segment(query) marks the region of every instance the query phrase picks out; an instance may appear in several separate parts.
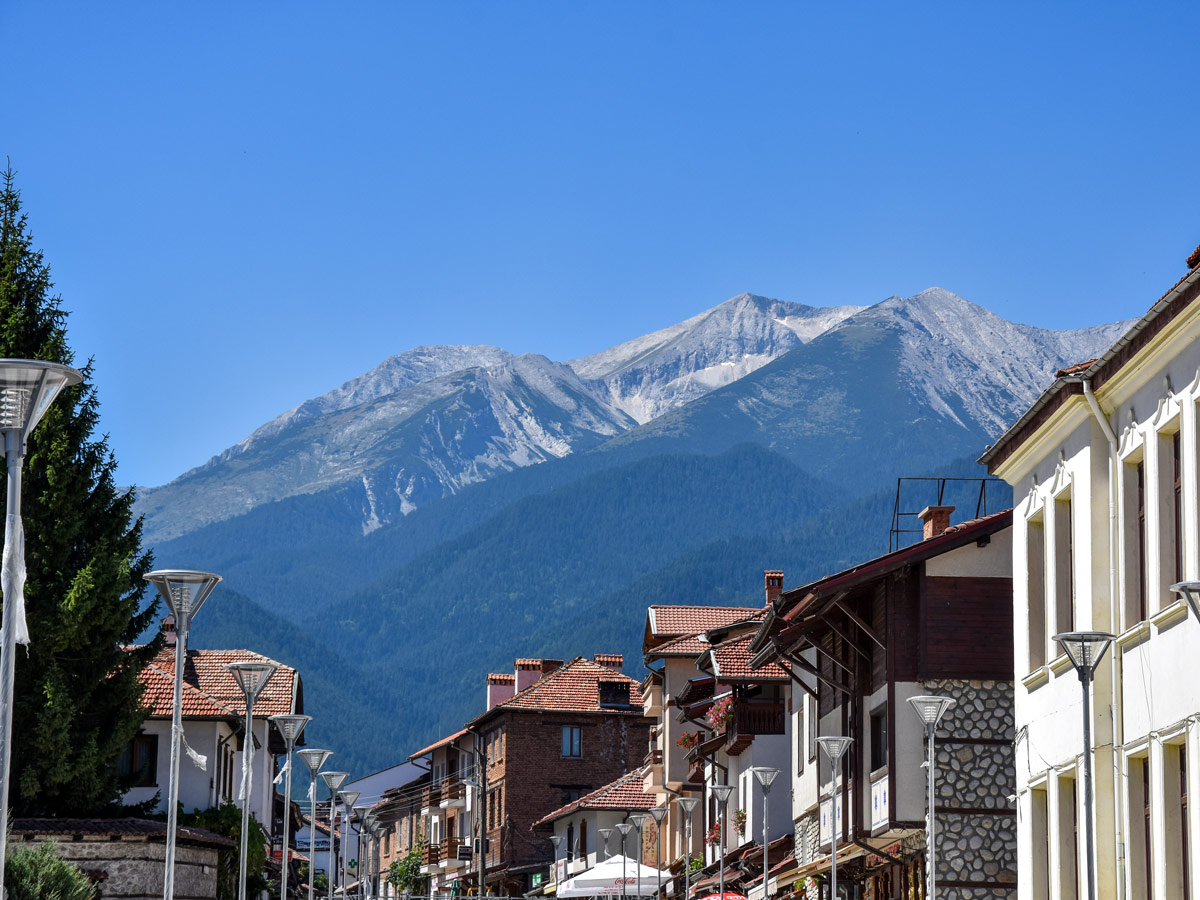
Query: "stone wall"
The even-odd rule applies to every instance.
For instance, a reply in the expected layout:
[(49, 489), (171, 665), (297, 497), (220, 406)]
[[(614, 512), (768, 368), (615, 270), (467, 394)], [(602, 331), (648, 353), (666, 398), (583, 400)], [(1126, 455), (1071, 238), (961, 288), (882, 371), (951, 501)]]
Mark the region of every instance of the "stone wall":
[(794, 844), (796, 860), (801, 865), (809, 863), (823, 855), (819, 849), (819, 813), (815, 811), (799, 818), (795, 821)]
[(939, 887), (938, 898), (970, 900), (1016, 896), (1017, 865), (1015, 809), (1009, 797), (1015, 793), (1013, 684), (1005, 681), (930, 680), (923, 685), (930, 694), (954, 697), (958, 703), (947, 712), (937, 730), (937, 779), (936, 790), (938, 841), (937, 875), (939, 882), (976, 882), (979, 887)]
[[(57, 855), (73, 863), (92, 877), (103, 872), (103, 877), (98, 886), (98, 900), (160, 900), (163, 894), (165, 866), (165, 844), (152, 839), (104, 836), (86, 836), (76, 839), (55, 836), (48, 839), (54, 841)], [(191, 845), (181, 842), (176, 845), (175, 900), (215, 900), (217, 891), (217, 869), (219, 848), (215, 846)], [(42, 836), (14, 835), (10, 851), (39, 844), (47, 838)]]

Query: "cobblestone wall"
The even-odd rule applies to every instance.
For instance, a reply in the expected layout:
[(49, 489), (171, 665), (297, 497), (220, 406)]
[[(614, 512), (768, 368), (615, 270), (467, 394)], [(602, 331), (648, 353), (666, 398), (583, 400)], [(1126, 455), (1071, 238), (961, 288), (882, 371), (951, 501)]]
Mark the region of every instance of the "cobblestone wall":
[(819, 815), (815, 811), (796, 820), (795, 825), (794, 845), (798, 863), (803, 864), (811, 862), (820, 855), (819, 847)]
[(958, 703), (947, 712), (937, 731), (937, 771), (936, 800), (938, 807), (938, 878), (942, 881), (980, 881), (990, 887), (939, 889), (938, 898), (972, 900), (1016, 896), (1016, 822), (1010, 797), (1015, 791), (1015, 773), (1012, 740), (1014, 732), (1013, 688), (1012, 682), (988, 681), (934, 680), (923, 683), (930, 694), (954, 697)]

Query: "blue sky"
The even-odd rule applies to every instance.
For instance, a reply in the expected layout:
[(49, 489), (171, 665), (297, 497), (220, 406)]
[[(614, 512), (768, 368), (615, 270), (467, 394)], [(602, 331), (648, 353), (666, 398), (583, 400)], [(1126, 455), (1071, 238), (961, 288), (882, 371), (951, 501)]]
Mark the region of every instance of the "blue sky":
[(1200, 240), (1196, 209), (1195, 5), (997, 4), (606, 2), (145, 4), (11, 3), (0, 6), (0, 73), (7, 88), (0, 151), (12, 161), (36, 238), (55, 274), (79, 357), (95, 356), (104, 419), (126, 483), (160, 484), (240, 439), (270, 417), (420, 343), (486, 343), (567, 360), (677, 321), (744, 291), (814, 304), (864, 304), (938, 284), (1015, 321), (1065, 329), (1138, 315), (1185, 271), (1184, 259)]

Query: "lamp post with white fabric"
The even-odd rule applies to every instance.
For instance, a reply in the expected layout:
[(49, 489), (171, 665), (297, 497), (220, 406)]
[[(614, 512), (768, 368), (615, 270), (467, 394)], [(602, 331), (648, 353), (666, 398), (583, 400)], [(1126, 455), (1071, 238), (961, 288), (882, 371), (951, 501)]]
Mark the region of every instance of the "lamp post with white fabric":
[(762, 827), (763, 837), (763, 896), (764, 900), (769, 897), (768, 884), (768, 874), (769, 870), (768, 857), (768, 797), (772, 784), (782, 771), (772, 767), (755, 766), (750, 768), (763, 790), (763, 823)]
[(328, 900), (332, 900), (336, 871), (335, 853), (336, 837), (336, 823), (335, 814), (338, 792), (341, 786), (350, 775), (346, 772), (323, 772), (319, 774), (325, 782), (330, 791), (329, 824), (330, 845), (329, 852), (328, 891)]
[(165, 851), (164, 900), (174, 900), (174, 871), (178, 809), (180, 749), (183, 735), (181, 716), (183, 679), (187, 658), (187, 641), (192, 620), (222, 578), (210, 573), (186, 570), (158, 570), (143, 576), (156, 588), (175, 619), (175, 663), (168, 785), (168, 816)]
[(253, 706), (255, 700), (278, 668), (278, 664), (264, 660), (260, 662), (249, 661), (229, 663), (224, 666), (242, 689), (246, 705), (245, 726), (242, 759), (242, 820), (239, 865), (239, 900), (246, 900), (247, 857), (251, 794), (253, 782)]
[(830, 761), (832, 779), (830, 824), (831, 846), (831, 898), (837, 899), (837, 860), (838, 838), (837, 816), (838, 802), (837, 792), (840, 761), (854, 739), (843, 736), (823, 736), (817, 738), (817, 742)]
[(4, 599), (0, 632), (0, 898), (5, 895), (3, 865), (6, 850), (8, 825), (9, 775), (11, 757), (13, 690), (15, 671), (15, 643), (29, 644), (29, 637), (25, 621), (23, 592), (25, 576), (23, 531), (21, 521), (21, 474), (27, 438), (62, 389), (82, 382), (82, 373), (68, 366), (43, 361), (19, 359), (0, 359), (0, 430), (3, 434), (7, 471), (6, 519), (3, 558), (2, 588)]
[(362, 794), (357, 791), (338, 791), (344, 813), (343, 822), (343, 835), (341, 861), (341, 883), (344, 897), (348, 884), (348, 866), (350, 846), (350, 825), (352, 809)]
[(610, 855), (609, 845), (609, 841), (614, 830), (610, 828), (599, 828), (598, 832), (602, 839), (604, 851), (604, 860), (608, 859)]
[(638, 836), (637, 882), (637, 897), (642, 897), (641, 886), (641, 879), (643, 864), (643, 853), (644, 849), (643, 828), (649, 816), (642, 814), (634, 814), (629, 816)]
[(684, 811), (685, 819), (685, 848), (684, 855), (685, 863), (684, 867), (685, 885), (684, 900), (689, 900), (690, 886), (691, 853), (692, 837), (692, 817), (694, 809), (699, 802), (698, 798), (687, 796), (679, 796), (676, 801)]
[(357, 869), (358, 881), (358, 894), (361, 899), (364, 895), (364, 880), (369, 867), (366, 862), (369, 851), (364, 849), (368, 840), (370, 815), (371, 806), (363, 804), (355, 806), (354, 810), (358, 823), (358, 865)]
[(720, 886), (719, 890), (720, 900), (725, 900), (725, 848), (726, 840), (725, 835), (727, 808), (727, 804), (734, 789), (732, 785), (713, 785), (711, 790), (719, 805), (720, 824), (719, 829), (720, 836), (719, 843), (719, 878)]
[(626, 839), (633, 826), (631, 822), (622, 822), (615, 825), (622, 837), (621, 842), (622, 872), (621, 893), (622, 898), (626, 897), (627, 874), (626, 873)]
[(310, 811), (308, 853), (309, 858), (308, 875), (308, 900), (314, 900), (314, 894), (316, 843), (316, 804), (317, 782), (321, 769), (331, 755), (332, 751), (320, 749), (307, 748), (296, 752), (309, 771), (311, 780), (309, 789)]
[(285, 803), (282, 841), (283, 851), (280, 898), (286, 900), (289, 874), (289, 835), (293, 753), (296, 743), (311, 717), (305, 715), (289, 714), (281, 714), (269, 717), (269, 721), (275, 726), (284, 740), (286, 749)]

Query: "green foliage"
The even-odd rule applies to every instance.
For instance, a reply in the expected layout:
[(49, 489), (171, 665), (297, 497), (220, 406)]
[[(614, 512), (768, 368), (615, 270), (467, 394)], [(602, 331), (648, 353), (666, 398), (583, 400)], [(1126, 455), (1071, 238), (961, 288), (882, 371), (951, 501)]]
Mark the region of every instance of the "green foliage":
[(417, 842), (404, 858), (393, 861), (389, 867), (386, 877), (386, 882), (400, 893), (417, 894), (423, 891), (426, 877), (420, 874), (421, 860), (421, 855), (424, 845), (423, 839), (419, 838)]
[(5, 868), (5, 882), (9, 900), (94, 900), (95, 890), (89, 879), (73, 864), (57, 856), (54, 842), (48, 841), (35, 848), (23, 848), (9, 853)]
[(688, 872), (693, 874), (704, 868), (704, 863), (702, 858), (698, 857), (693, 857), (689, 859), (688, 868)]
[[(236, 846), (231, 850), (222, 852), (219, 857), (217, 894), (221, 900), (231, 900), (238, 895), (238, 886), (242, 813), (239, 806), (227, 801), (203, 811), (195, 810), (190, 814), (182, 814), (179, 820), (181, 824), (198, 827), (232, 839)], [(270, 886), (266, 873), (267, 836), (257, 821), (251, 816), (247, 845), (247, 896), (258, 896)]]
[[(313, 885), (315, 894), (319, 895), (323, 892), (327, 893), (329, 885), (328, 877), (323, 871), (316, 875)], [(299, 878), (300, 884), (307, 884), (309, 876), (309, 864), (303, 863), (298, 866)]]
[[(145, 601), (144, 575), (152, 560), (141, 548), (141, 521), (132, 517), (133, 492), (120, 492), (114, 481), (116, 463), (104, 436), (93, 436), (99, 420), (99, 402), (88, 361), (83, 385), (67, 389), (52, 405), (29, 440), (23, 475), (22, 508), (26, 538), (27, 616), (32, 642), (16, 661), (11, 803), (17, 815), (90, 815), (116, 804), (122, 791), (117, 772), (120, 754), (143, 721), (139, 672), (160, 647), (160, 639), (136, 650), (123, 650), (156, 620), (157, 600)], [(33, 245), (11, 169), (3, 173), (0, 189), (0, 357), (32, 358), (70, 364), (74, 361), (65, 330), (66, 313), (52, 290), (49, 267)]]

